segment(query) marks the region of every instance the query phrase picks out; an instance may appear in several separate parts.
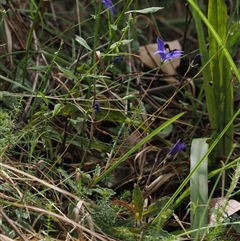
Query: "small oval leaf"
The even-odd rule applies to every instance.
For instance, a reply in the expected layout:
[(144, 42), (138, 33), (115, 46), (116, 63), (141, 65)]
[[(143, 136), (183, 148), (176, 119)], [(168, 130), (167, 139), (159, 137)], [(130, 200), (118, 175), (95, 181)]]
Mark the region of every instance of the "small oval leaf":
[(75, 40), (81, 45), (90, 51), (91, 51), (91, 49), (85, 40), (81, 37), (77, 35), (76, 34)]
[(158, 11), (162, 9), (164, 9), (164, 7), (149, 7), (151, 8), (147, 8), (139, 10), (132, 10), (125, 12), (125, 14), (132, 13), (140, 13), (144, 14), (149, 13), (153, 13)]

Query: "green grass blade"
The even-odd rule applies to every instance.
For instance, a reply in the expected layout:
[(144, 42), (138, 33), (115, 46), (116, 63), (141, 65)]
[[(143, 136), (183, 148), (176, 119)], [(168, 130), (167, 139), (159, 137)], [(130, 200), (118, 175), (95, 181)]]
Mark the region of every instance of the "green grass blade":
[(223, 53), (232, 69), (232, 70), (236, 77), (239, 83), (240, 83), (240, 74), (237, 67), (232, 58), (231, 55), (218, 34), (215, 30), (214, 28), (205, 16), (203, 12), (201, 11), (197, 5), (194, 0), (188, 0), (189, 3), (193, 9), (195, 13), (195, 15), (198, 15), (203, 22), (204, 22), (211, 33), (212, 33), (220, 47), (222, 48)]
[(191, 208), (190, 212), (191, 216), (191, 230), (198, 230), (192, 234), (193, 241), (194, 240), (200, 237), (202, 239), (204, 235), (204, 230), (198, 231), (199, 228), (206, 227), (208, 222), (207, 210), (208, 196), (208, 157), (206, 157), (202, 160), (208, 150), (207, 138), (200, 138), (192, 140), (190, 161), (191, 165), (191, 171), (195, 169), (201, 159), (202, 161), (198, 168), (194, 171), (190, 181), (190, 186)]
[[(210, 68), (211, 78), (213, 82), (212, 91), (210, 87), (209, 89), (213, 92), (217, 110), (209, 112), (211, 118), (217, 119), (217, 125), (212, 127), (216, 130), (215, 134), (218, 135), (219, 131), (223, 129), (232, 117), (233, 113), (233, 87), (231, 83), (231, 76), (230, 67), (228, 62), (225, 56), (223, 55), (222, 46), (220, 46), (216, 38), (216, 35), (209, 30), (209, 38), (210, 42), (209, 53), (209, 58), (212, 58), (210, 62)], [(227, 8), (225, 3), (221, 0), (209, 0), (208, 17), (209, 21), (219, 36), (221, 36), (221, 42), (226, 44), (227, 32)], [(227, 155), (232, 148), (233, 127), (232, 124), (226, 133), (219, 143), (217, 152), (218, 156)]]
[(106, 170), (98, 177), (91, 183), (91, 186), (95, 185), (108, 175), (108, 174), (116, 168), (123, 162), (132, 154), (153, 137), (158, 134), (163, 130), (169, 125), (178, 119), (186, 113), (183, 112), (179, 114), (170, 119), (153, 131), (148, 135), (140, 141), (132, 148), (121, 157), (120, 157), (118, 161), (117, 161)]
[[(231, 77), (230, 66), (240, 82), (240, 77), (239, 72), (228, 50), (226, 41), (227, 37), (227, 11), (225, 3), (221, 0), (213, 0), (209, 1), (208, 12), (208, 20), (194, 0), (188, 0), (193, 10), (193, 16), (196, 23), (197, 33), (198, 33), (200, 49), (204, 56), (205, 67), (203, 71), (204, 85), (206, 100), (211, 126), (213, 130), (213, 139), (216, 139), (219, 134), (229, 122), (233, 115), (233, 87), (231, 83)], [(213, 156), (216, 157), (224, 155), (228, 155), (232, 148), (233, 125), (230, 125), (229, 128), (224, 136), (219, 142), (214, 151)], [(209, 54), (208, 54), (202, 25), (201, 20), (205, 23), (208, 29), (209, 37)], [(217, 163), (211, 164), (216, 168)], [(208, 85), (212, 81), (213, 85)]]

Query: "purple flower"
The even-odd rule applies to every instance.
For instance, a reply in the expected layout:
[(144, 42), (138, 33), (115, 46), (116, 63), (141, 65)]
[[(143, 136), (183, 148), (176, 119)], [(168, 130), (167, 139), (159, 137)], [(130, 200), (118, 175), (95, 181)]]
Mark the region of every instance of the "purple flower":
[(170, 149), (168, 155), (173, 156), (179, 152), (179, 151), (183, 150), (186, 146), (183, 142), (182, 144), (180, 138), (171, 149), (170, 147)]
[(114, 65), (119, 62), (121, 62), (124, 58), (120, 56), (117, 56), (113, 58), (115, 59), (112, 61), (113, 66)]
[(110, 14), (114, 14), (115, 6), (114, 8), (113, 4), (111, 0), (102, 0), (102, 2), (105, 6), (108, 10), (109, 8), (109, 11), (112, 13)]
[(163, 62), (165, 62), (165, 61), (180, 57), (182, 56), (184, 52), (179, 50), (176, 50), (170, 51), (166, 49), (165, 50), (165, 45), (163, 41), (158, 37), (157, 39), (158, 49), (155, 53), (154, 51), (154, 55), (157, 54), (159, 54)]
[(191, 64), (193, 67), (199, 64), (200, 61), (203, 56), (202, 54), (197, 54), (193, 59), (191, 62)]
[(93, 104), (92, 108), (96, 110), (97, 113), (100, 113), (101, 110), (100, 105), (99, 103), (94, 103), (96, 104)]

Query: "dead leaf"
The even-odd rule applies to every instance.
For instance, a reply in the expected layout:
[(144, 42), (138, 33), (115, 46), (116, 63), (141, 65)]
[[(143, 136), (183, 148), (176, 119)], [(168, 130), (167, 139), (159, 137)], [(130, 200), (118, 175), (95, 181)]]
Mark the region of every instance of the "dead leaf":
[(228, 200), (225, 198), (221, 198), (212, 198), (209, 204), (210, 212), (209, 210), (210, 215), (209, 222), (211, 225), (216, 224), (218, 220), (222, 222), (223, 222), (224, 218), (230, 216), (240, 210), (240, 203), (237, 201), (233, 199)]
[[(140, 55), (139, 56), (144, 65), (146, 65), (148, 68), (153, 69), (159, 67), (161, 64), (161, 59), (159, 55), (158, 54), (154, 55), (154, 53), (157, 49), (158, 48), (157, 43), (152, 43), (154, 44), (149, 44), (144, 46), (140, 46), (139, 51)], [(163, 63), (162, 64), (161, 70), (165, 73), (169, 75), (173, 75), (177, 73), (175, 69), (180, 65), (180, 58), (177, 58), (170, 61), (167, 61)], [(181, 46), (178, 40), (176, 40), (169, 42), (165, 42), (165, 44), (168, 44), (170, 49), (172, 50), (174, 49), (181, 50)], [(165, 80), (169, 83), (175, 83), (179, 81), (176, 78), (172, 77), (167, 77), (163, 79)]]

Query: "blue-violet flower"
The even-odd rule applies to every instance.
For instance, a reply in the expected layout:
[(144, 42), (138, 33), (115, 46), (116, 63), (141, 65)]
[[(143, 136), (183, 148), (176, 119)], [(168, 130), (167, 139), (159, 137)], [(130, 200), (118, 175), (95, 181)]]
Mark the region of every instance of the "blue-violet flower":
[(97, 113), (100, 113), (101, 110), (100, 105), (99, 103), (94, 103), (96, 104), (93, 104), (92, 108), (96, 110)]
[(180, 57), (182, 56), (184, 52), (179, 50), (174, 50), (170, 51), (166, 49), (165, 50), (165, 45), (163, 41), (158, 37), (157, 39), (158, 49), (155, 53), (154, 51), (154, 55), (157, 54), (159, 54), (163, 62), (165, 62), (165, 61)]
[(108, 10), (109, 8), (110, 13), (113, 14), (114, 14), (115, 7), (114, 6), (111, 0), (102, 0), (102, 2), (105, 6)]
[(182, 143), (180, 139), (174, 144), (175, 145), (171, 148), (170, 149), (168, 155), (173, 156), (179, 152), (180, 151), (182, 150), (187, 146), (183, 143)]
[(113, 61), (112, 62), (113, 66), (114, 65), (119, 62), (121, 62), (124, 58), (120, 56), (115, 56)]
[(191, 62), (191, 66), (193, 67), (199, 64), (200, 61), (203, 56), (202, 54), (197, 54), (193, 59)]

